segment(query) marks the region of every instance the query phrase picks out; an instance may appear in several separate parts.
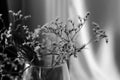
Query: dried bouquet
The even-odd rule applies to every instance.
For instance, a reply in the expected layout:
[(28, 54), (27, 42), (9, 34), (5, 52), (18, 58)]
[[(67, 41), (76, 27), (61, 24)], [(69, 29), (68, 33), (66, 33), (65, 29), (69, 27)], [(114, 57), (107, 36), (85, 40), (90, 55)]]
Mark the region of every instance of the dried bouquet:
[[(8, 79), (8, 78), (12, 80), (23, 80), (23, 75), (26, 70), (31, 67), (52, 68), (48, 71), (51, 72), (57, 66), (64, 63), (69, 60), (71, 56), (77, 57), (78, 54), (89, 44), (94, 42), (98, 42), (99, 40), (104, 39), (108, 42), (107, 36), (104, 30), (102, 30), (98, 24), (94, 23), (93, 24), (93, 31), (95, 34), (95, 38), (91, 40), (87, 43), (78, 48), (75, 44), (75, 38), (76, 36), (82, 28), (87, 20), (88, 17), (90, 13), (87, 13), (85, 17), (84, 18), (78, 17), (79, 23), (77, 24), (71, 20), (66, 21), (68, 22), (63, 22), (62, 20), (58, 18), (42, 26), (37, 25), (39, 26), (33, 31), (32, 32), (29, 28), (29, 25), (26, 24), (26, 21), (29, 20), (30, 16), (25, 16), (19, 11), (16, 13), (10, 10), (9, 12), (10, 20), (9, 27), (7, 28), (4, 23), (4, 21), (2, 18), (2, 14), (0, 14), (0, 21), (2, 24), (0, 27), (4, 27), (0, 30), (0, 77), (1, 79), (0, 80)], [(40, 80), (47, 80), (46, 77), (49, 74), (44, 72), (41, 72), (42, 77), (38, 79)], [(29, 64), (28, 65), (26, 68), (25, 64)]]

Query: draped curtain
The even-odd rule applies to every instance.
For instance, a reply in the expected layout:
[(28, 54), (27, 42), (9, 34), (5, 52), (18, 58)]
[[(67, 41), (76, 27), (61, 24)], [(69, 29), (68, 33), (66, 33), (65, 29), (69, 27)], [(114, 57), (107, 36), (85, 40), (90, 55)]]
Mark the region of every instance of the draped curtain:
[(118, 0), (91, 0), (71, 0), (71, 7), (69, 7), (70, 9), (70, 17), (77, 14), (82, 16), (86, 13), (85, 12), (89, 11), (91, 12), (90, 21), (88, 22), (86, 27), (90, 27), (90, 28), (84, 28), (82, 33), (81, 31), (80, 34), (80, 41), (78, 42), (86, 43), (86, 40), (88, 40), (93, 36), (88, 34), (90, 33), (91, 35), (91, 26), (92, 21), (94, 21), (98, 23), (106, 32), (109, 38), (109, 42), (107, 45), (104, 40), (99, 42), (99, 43), (93, 45), (93, 44), (87, 47), (88, 49), (83, 51), (83, 53), (79, 55), (79, 56), (77, 59), (73, 58), (71, 60), (71, 67), (70, 71), (71, 80), (120, 80), (120, 69), (119, 58), (120, 60), (119, 47), (120, 43), (119, 42), (119, 29), (120, 24), (118, 23), (120, 18), (119, 11), (120, 5), (119, 7), (120, 1)]
[(45, 0), (45, 8), (46, 14), (45, 12), (46, 16), (45, 17), (47, 22), (56, 18), (60, 18), (64, 20), (65, 18), (65, 21), (68, 17), (68, 2), (70, 1), (66, 0)]

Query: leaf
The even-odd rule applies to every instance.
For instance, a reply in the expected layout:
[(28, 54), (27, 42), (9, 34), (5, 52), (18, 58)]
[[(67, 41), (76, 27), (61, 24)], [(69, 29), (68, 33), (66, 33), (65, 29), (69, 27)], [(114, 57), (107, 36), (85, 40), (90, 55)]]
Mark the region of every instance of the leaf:
[(38, 59), (37, 54), (32, 48), (27, 45), (23, 45), (22, 47), (22, 51), (23, 49), (25, 53), (23, 55), (27, 60), (27, 61), (33, 65), (38, 66), (42, 66), (43, 65), (43, 61)]

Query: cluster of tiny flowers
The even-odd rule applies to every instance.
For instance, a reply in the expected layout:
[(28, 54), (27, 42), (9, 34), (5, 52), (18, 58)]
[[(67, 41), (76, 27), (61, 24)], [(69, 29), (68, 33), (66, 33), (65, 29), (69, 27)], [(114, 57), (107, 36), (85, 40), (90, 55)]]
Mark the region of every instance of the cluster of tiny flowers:
[[(47, 56), (50, 55), (55, 56), (55, 59), (53, 61), (51, 66), (54, 67), (57, 65), (59, 65), (69, 60), (71, 56), (77, 57), (77, 56), (88, 44), (82, 46), (78, 48), (75, 43), (76, 43), (75, 40), (76, 36), (82, 28), (87, 20), (90, 13), (87, 13), (85, 17), (84, 18), (78, 17), (79, 23), (76, 25), (74, 21), (70, 20), (66, 21), (68, 22), (63, 22), (62, 20), (58, 18), (42, 26), (37, 25), (39, 26), (33, 31), (29, 31), (29, 26), (25, 24), (25, 21), (30, 17), (32, 16), (24, 16), (21, 11), (19, 11), (16, 13), (11, 10), (9, 12), (10, 16), (10, 20), (11, 20), (9, 24), (9, 28), (5, 28), (5, 26), (1, 26), (4, 28), (0, 30), (0, 50), (1, 48), (0, 55), (0, 76), (2, 76), (1, 80), (5, 76), (7, 76), (11, 78), (17, 80), (19, 77), (19, 80), (20, 80), (20, 74), (22, 74), (25, 70), (31, 66), (40, 67), (44, 67), (42, 61), (43, 56)], [(107, 36), (105, 32), (100, 28), (98, 24), (94, 23), (93, 24), (93, 31), (95, 34), (96, 39), (90, 42), (98, 41), (102, 39), (106, 39), (106, 42), (108, 42)], [(12, 66), (9, 72), (8, 73), (6, 69), (2, 69), (6, 66), (5, 65), (10, 66), (8, 65)], [(24, 64), (27, 62), (30, 66), (26, 68), (24, 68)], [(0, 20), (3, 24), (4, 22), (4, 21), (1, 16), (3, 15), (1, 13), (0, 15)], [(14, 55), (15, 56), (10, 56), (10, 55)], [(40, 49), (39, 50), (39, 51), (36, 50)], [(19, 71), (18, 69), (19, 67)]]

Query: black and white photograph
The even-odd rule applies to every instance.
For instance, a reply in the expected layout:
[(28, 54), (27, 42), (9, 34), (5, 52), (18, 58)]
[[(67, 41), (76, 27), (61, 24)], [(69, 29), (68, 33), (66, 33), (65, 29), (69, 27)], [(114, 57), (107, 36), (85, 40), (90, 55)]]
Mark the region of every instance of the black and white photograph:
[(120, 0), (0, 0), (0, 80), (120, 80), (120, 22)]

